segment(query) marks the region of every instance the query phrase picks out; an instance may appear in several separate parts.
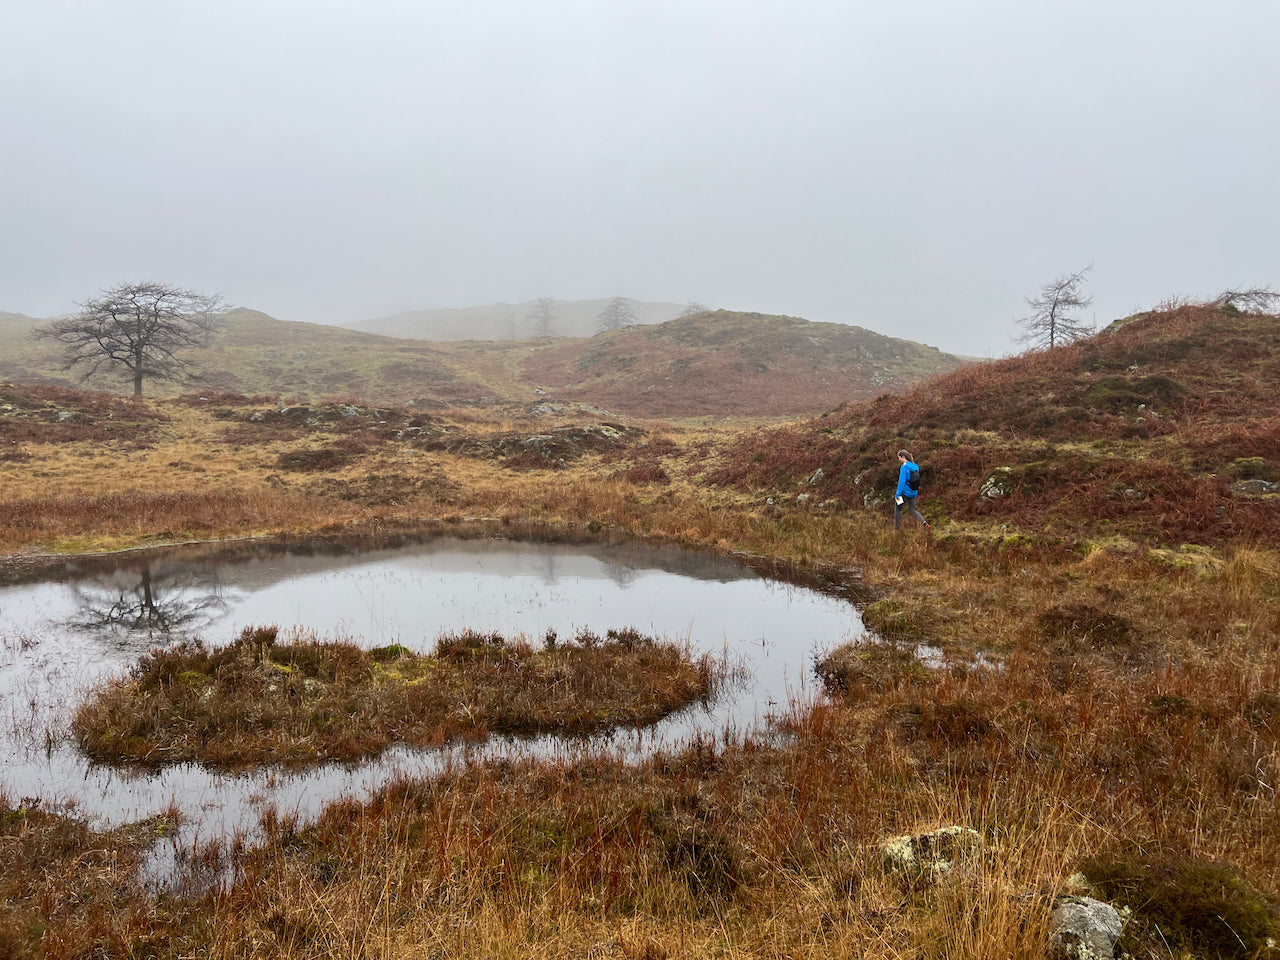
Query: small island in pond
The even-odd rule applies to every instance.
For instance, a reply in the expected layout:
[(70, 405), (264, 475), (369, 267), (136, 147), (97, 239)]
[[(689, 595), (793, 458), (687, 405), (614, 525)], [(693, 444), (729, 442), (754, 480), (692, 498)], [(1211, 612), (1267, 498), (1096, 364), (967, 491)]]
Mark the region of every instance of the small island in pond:
[(422, 748), (497, 734), (531, 736), (551, 733), (576, 736), (651, 724), (692, 703), (711, 698), (718, 673), (708, 656), (693, 660), (684, 646), (642, 635), (634, 630), (610, 631), (603, 638), (584, 631), (567, 643), (549, 633), (542, 646), (471, 631), (442, 636), (433, 655), (418, 654), (398, 645), (365, 650), (350, 642), (278, 642), (277, 627), (249, 627), (230, 645), (212, 650), (199, 640), (152, 652), (141, 660), (129, 678), (114, 680), (96, 690), (75, 714), (74, 732), (83, 750), (95, 760), (155, 767), (190, 761), (217, 768), (355, 760), (375, 756), (396, 742)]

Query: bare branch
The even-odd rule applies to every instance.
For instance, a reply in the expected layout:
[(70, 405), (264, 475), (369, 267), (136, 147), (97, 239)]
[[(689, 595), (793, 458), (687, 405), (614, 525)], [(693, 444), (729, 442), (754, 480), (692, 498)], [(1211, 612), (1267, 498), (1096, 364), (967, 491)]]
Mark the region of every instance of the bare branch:
[(1210, 303), (1219, 310), (1230, 309), (1245, 313), (1266, 314), (1274, 313), (1280, 304), (1280, 293), (1267, 286), (1226, 290)]

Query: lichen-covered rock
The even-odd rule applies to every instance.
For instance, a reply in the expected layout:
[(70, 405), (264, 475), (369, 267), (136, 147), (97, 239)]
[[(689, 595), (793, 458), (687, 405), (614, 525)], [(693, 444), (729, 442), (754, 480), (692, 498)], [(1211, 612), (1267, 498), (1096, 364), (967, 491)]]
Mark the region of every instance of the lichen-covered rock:
[(1047, 956), (1051, 960), (1114, 960), (1116, 946), (1123, 929), (1123, 922), (1119, 914), (1110, 904), (1085, 896), (1071, 896), (1063, 899), (1053, 911)]
[(907, 835), (889, 838), (881, 845), (886, 869), (892, 872), (936, 877), (949, 872), (958, 864), (971, 862), (980, 855), (985, 845), (982, 836), (971, 828), (955, 825), (916, 835)]
[(986, 501), (994, 500), (1012, 493), (1015, 488), (1015, 484), (1012, 467), (997, 467), (989, 476), (982, 485), (979, 491), (979, 498)]

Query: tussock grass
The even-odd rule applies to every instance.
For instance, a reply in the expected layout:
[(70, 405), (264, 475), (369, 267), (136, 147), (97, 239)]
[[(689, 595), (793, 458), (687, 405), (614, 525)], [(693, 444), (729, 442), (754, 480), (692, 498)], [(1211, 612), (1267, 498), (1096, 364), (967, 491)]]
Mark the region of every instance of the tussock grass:
[(72, 728), (84, 751), (96, 760), (155, 766), (190, 760), (215, 767), (357, 759), (379, 753), (394, 742), (433, 747), (458, 738), (484, 739), (491, 733), (521, 735), (552, 733), (583, 735), (621, 726), (644, 726), (714, 693), (718, 671), (707, 656), (693, 662), (679, 645), (644, 637), (633, 630), (611, 631), (604, 639), (585, 631), (566, 643), (549, 635), (547, 649), (536, 650), (524, 641), (507, 642), (499, 635), (468, 632), (441, 637), (432, 658), (395, 646), (366, 651), (351, 643), (304, 641), (278, 644), (276, 627), (248, 628), (226, 648), (210, 649), (197, 641), (144, 656), (129, 678), (105, 686), (78, 708)]

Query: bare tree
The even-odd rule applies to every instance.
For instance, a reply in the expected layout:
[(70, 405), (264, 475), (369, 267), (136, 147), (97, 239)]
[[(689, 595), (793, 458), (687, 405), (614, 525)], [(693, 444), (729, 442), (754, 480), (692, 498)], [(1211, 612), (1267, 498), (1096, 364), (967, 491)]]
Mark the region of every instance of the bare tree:
[(554, 302), (553, 298), (543, 297), (536, 301), (535, 306), (526, 319), (532, 321), (534, 328), (535, 336), (545, 338), (551, 336), (551, 324), (555, 317)]
[(614, 330), (634, 325), (637, 319), (628, 299), (621, 297), (614, 297), (597, 318), (597, 328), (602, 331)]
[(1074, 312), (1091, 304), (1093, 298), (1083, 294), (1080, 288), (1090, 267), (1074, 273), (1060, 276), (1041, 287), (1039, 296), (1025, 299), (1033, 312), (1018, 321), (1027, 331), (1016, 340), (1034, 347), (1050, 347), (1079, 339), (1094, 332), (1094, 325), (1074, 317)]
[(67, 346), (66, 368), (85, 367), (84, 379), (103, 369), (124, 369), (132, 378), (135, 398), (141, 396), (144, 378), (179, 379), (188, 362), (178, 351), (204, 345), (221, 322), (216, 313), (221, 308), (221, 298), (153, 282), (124, 283), (104, 292), (102, 296), (81, 305), (80, 313), (56, 320), (34, 331), (35, 337), (55, 340)]
[(696, 301), (690, 301), (681, 312), (678, 316), (682, 318), (698, 314), (709, 310), (705, 305)]

